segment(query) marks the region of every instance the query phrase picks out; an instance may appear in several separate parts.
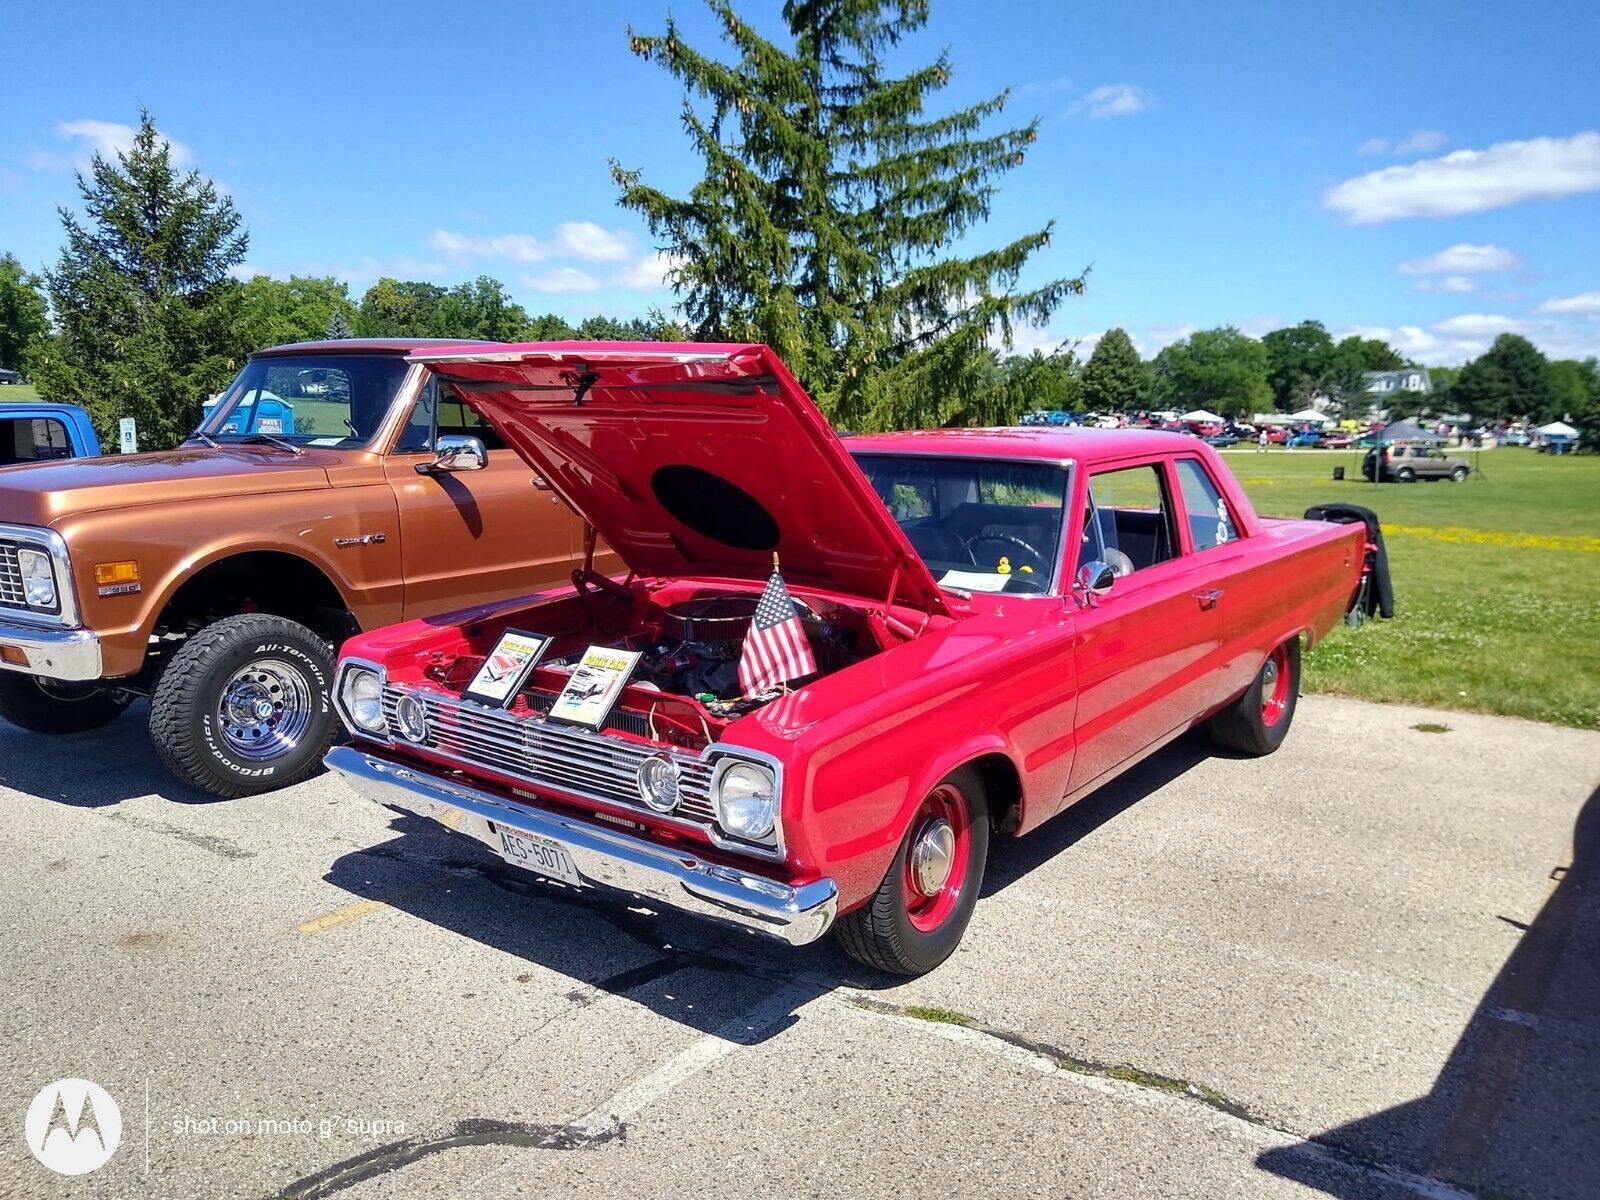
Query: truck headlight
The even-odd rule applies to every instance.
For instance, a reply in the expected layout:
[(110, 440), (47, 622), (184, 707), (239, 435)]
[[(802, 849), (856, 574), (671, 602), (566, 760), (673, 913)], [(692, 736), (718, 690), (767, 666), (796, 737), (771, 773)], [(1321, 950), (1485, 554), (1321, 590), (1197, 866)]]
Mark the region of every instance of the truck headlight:
[(719, 824), (726, 833), (746, 840), (759, 841), (769, 837), (775, 828), (778, 806), (776, 781), (772, 770), (759, 764), (740, 761), (724, 767), (716, 776), (712, 800)]
[(49, 554), (39, 550), (19, 548), (17, 552), (17, 560), (22, 579), (25, 603), (31, 607), (53, 609), (57, 607), (57, 591), (52, 562)]
[(340, 689), (341, 706), (351, 723), (361, 731), (379, 736), (386, 736), (388, 732), (382, 701), (382, 680), (377, 672), (363, 667), (354, 666), (347, 669), (342, 678)]

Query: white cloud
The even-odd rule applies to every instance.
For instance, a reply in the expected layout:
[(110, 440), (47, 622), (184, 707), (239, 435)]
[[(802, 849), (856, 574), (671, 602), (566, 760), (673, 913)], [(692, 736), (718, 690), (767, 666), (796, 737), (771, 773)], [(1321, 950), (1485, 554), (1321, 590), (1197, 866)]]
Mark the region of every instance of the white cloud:
[(1485, 150), (1461, 150), (1408, 165), (1384, 168), (1338, 184), (1324, 193), (1323, 204), (1354, 224), (1376, 223), (1406, 217), (1439, 217), (1486, 211), (1535, 199), (1551, 199), (1600, 190), (1600, 131), (1587, 131), (1568, 138), (1542, 138), (1493, 144)]
[(1556, 314), (1570, 314), (1596, 317), (1600, 317), (1600, 291), (1592, 291), (1567, 297), (1553, 298), (1541, 302), (1537, 307), (1538, 312)]
[(523, 274), (519, 276), (523, 285), (535, 291), (546, 293), (596, 292), (601, 286), (600, 282), (586, 271), (570, 266), (559, 266), (538, 274)]
[(1434, 324), (1433, 329), (1450, 336), (1473, 337), (1492, 337), (1504, 332), (1526, 334), (1537, 329), (1536, 323), (1495, 314), (1466, 313), (1448, 318)]
[(1346, 327), (1335, 332), (1336, 339), (1354, 335), (1379, 338), (1386, 341), (1406, 358), (1428, 365), (1457, 365), (1483, 354), (1501, 333), (1515, 333), (1525, 337), (1551, 358), (1580, 358), (1600, 354), (1600, 329), (1592, 324), (1577, 327), (1554, 321), (1538, 321), (1493, 314), (1467, 313), (1445, 319), (1426, 328), (1414, 325), (1394, 327), (1366, 326)]
[(1468, 275), (1451, 275), (1438, 280), (1420, 279), (1413, 286), (1414, 290), (1423, 293), (1463, 294), (1475, 292), (1480, 285)]
[(1490, 244), (1459, 243), (1425, 258), (1407, 260), (1398, 264), (1397, 272), (1407, 275), (1498, 273), (1513, 270), (1521, 265), (1520, 257), (1508, 249)]
[(1405, 138), (1393, 141), (1380, 137), (1368, 138), (1357, 147), (1357, 155), (1374, 156), (1392, 154), (1399, 156), (1408, 154), (1429, 152), (1438, 149), (1446, 140), (1446, 136), (1442, 131), (1418, 129)]
[(662, 290), (668, 287), (667, 274), (678, 266), (680, 261), (677, 256), (657, 251), (652, 255), (643, 258), (618, 271), (610, 280), (614, 286), (634, 290), (653, 291)]
[[(33, 151), (28, 157), (29, 165), (39, 170), (87, 170), (95, 153), (114, 163), (117, 153), (126, 154), (132, 149), (139, 128), (135, 125), (83, 118), (69, 121), (56, 121), (55, 134), (70, 147), (67, 151)], [(157, 130), (158, 136), (167, 143), (173, 166), (181, 171), (195, 166), (195, 156), (188, 146)]]
[(628, 260), (635, 251), (636, 239), (630, 234), (623, 231), (609, 231), (591, 221), (565, 222), (558, 226), (555, 244), (558, 253), (586, 261), (619, 262)]
[(1065, 115), (1069, 117), (1086, 112), (1090, 118), (1100, 119), (1130, 116), (1144, 111), (1154, 105), (1154, 97), (1143, 88), (1133, 84), (1119, 83), (1096, 87), (1067, 108)]
[(532, 264), (544, 261), (549, 255), (549, 248), (530, 234), (516, 233), (488, 236), (474, 236), (443, 229), (437, 229), (428, 235), (427, 244), (436, 252), (458, 259), (480, 258), (502, 260), (523, 264)]

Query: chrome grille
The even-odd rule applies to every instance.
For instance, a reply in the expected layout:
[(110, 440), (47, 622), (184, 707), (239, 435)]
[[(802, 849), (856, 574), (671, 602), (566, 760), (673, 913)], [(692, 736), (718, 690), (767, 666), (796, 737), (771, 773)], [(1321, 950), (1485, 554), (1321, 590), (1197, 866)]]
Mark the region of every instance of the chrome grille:
[(669, 756), (679, 768), (680, 802), (673, 816), (707, 825), (715, 819), (709, 798), (711, 766), (697, 757), (662, 747), (642, 746), (575, 727), (462, 702), (435, 692), (406, 690), (390, 686), (384, 689), (384, 710), (391, 729), (399, 728), (394, 712), (401, 696), (411, 694), (424, 705), (430, 731), (422, 746), (464, 766), (479, 766), (579, 797), (610, 802), (647, 811), (637, 791), (637, 770), (644, 760), (660, 753)]
[(15, 607), (26, 607), (23, 581), (18, 558), (18, 546), (8, 542), (0, 542), (0, 606)]

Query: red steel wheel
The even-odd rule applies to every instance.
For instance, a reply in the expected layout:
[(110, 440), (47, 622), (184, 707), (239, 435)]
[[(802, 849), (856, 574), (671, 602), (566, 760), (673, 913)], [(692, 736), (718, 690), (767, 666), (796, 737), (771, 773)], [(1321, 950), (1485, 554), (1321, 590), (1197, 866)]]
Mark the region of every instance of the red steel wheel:
[(879, 888), (864, 904), (841, 916), (833, 929), (844, 951), (868, 966), (893, 974), (918, 975), (931, 971), (955, 951), (970, 920), (982, 886), (991, 827), (984, 778), (974, 766), (958, 768), (935, 785), (915, 810)]
[(1273, 650), (1263, 667), (1261, 678), (1261, 723), (1269, 729), (1276, 726), (1282, 719), (1288, 705), (1291, 674), (1287, 644), (1281, 644)]

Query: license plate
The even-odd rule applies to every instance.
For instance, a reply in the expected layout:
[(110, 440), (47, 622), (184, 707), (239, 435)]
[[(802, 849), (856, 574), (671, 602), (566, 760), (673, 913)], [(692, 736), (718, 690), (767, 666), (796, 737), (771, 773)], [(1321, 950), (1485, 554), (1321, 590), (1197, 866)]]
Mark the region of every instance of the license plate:
[(566, 848), (556, 841), (537, 835), (529, 834), (499, 826), (503, 857), (510, 863), (546, 877), (559, 880), (574, 886), (581, 886), (582, 881)]

